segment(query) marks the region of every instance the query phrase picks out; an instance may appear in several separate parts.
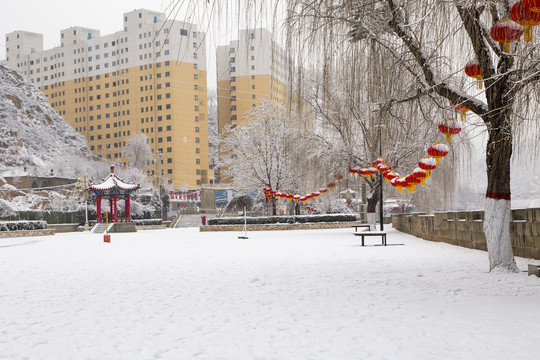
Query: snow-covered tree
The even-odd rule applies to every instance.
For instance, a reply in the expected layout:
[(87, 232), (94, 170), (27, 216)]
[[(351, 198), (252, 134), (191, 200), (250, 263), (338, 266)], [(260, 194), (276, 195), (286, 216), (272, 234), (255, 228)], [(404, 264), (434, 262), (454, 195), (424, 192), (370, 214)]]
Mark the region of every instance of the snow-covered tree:
[(245, 114), (241, 124), (230, 126), (221, 138), (221, 147), (222, 155), (221, 164), (224, 175), (230, 177), (237, 188), (244, 190), (259, 189), (266, 186), (271, 188), (284, 190), (291, 189), (294, 183), (293, 179), (295, 175), (291, 167), (289, 154), (294, 138), (292, 133), (294, 121), (291, 117), (289, 111), (284, 107), (263, 99), (258, 105)]
[(148, 162), (153, 159), (152, 151), (148, 143), (148, 138), (145, 134), (139, 133), (130, 138), (126, 143), (124, 152), (124, 156), (130, 158), (130, 166), (140, 169), (144, 169)]

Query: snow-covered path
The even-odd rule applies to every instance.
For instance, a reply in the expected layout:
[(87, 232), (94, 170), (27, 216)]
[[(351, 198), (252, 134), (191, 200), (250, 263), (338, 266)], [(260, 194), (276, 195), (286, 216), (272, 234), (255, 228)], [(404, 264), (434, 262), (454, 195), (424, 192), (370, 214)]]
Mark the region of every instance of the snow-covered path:
[[(540, 279), (526, 274), (488, 273), (487, 253), (418, 239), (389, 229), (388, 243), (404, 245), (361, 247), (350, 229), (272, 232), (250, 232), (247, 240), (237, 239), (238, 233), (200, 233), (194, 228), (147, 231), (130, 234), (112, 234), (112, 244), (103, 244), (101, 235), (74, 233), (38, 238), (0, 239), (0, 359), (324, 359), (334, 360), (357, 359), (537, 359), (540, 348)], [(519, 267), (526, 270), (526, 261), (517, 258)]]

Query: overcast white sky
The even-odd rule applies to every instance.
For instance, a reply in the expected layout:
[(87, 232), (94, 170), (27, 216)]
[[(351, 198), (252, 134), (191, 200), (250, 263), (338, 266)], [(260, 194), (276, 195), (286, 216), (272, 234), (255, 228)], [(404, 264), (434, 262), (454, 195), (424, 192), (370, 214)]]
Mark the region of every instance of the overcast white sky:
[[(60, 45), (60, 30), (75, 26), (82, 26), (99, 30), (103, 36), (122, 30), (123, 26), (123, 13), (142, 8), (169, 13), (171, 11), (170, 4), (179, 2), (177, 0), (93, 0), (89, 1), (71, 0), (0, 0), (0, 59), (5, 59), (6, 54), (5, 34), (15, 31), (22, 30), (44, 34), (44, 50)], [(214, 88), (215, 78), (215, 46), (225, 44), (230, 40), (237, 38), (235, 27), (227, 21), (217, 29), (211, 28), (207, 33), (207, 59), (209, 86)], [(205, 31), (202, 20), (192, 20), (204, 17), (200, 13), (194, 16), (191, 9), (181, 9), (176, 15), (176, 20), (192, 19), (188, 21), (199, 23)], [(204, 0), (183, 0), (179, 3), (197, 4)]]

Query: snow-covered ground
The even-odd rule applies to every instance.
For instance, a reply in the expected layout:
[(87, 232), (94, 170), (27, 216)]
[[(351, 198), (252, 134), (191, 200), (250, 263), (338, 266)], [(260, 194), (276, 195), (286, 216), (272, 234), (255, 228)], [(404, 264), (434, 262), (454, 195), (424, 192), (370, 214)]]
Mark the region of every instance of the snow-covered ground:
[[(139, 231), (135, 234), (112, 234), (111, 244), (104, 243), (101, 235), (86, 233), (57, 234), (51, 237), (0, 239), (0, 359), (294, 359), (416, 359), (538, 359), (540, 348), (540, 279), (526, 274), (488, 273), (488, 260), (485, 252), (426, 241), (389, 229), (388, 242), (394, 246), (359, 246), (360, 239), (353, 236), (351, 229), (248, 233), (249, 239), (238, 239), (239, 232), (201, 233), (195, 228)], [(517, 258), (519, 267), (526, 271), (526, 264), (539, 262)], [(369, 238), (368, 244), (373, 245), (379, 241)]]

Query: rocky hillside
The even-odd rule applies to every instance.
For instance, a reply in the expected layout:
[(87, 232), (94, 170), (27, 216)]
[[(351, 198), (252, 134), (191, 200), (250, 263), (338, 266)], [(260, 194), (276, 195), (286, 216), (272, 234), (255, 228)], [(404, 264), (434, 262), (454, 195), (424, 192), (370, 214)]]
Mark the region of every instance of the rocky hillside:
[[(69, 163), (75, 163), (82, 158), (88, 159), (89, 155), (88, 147), (84, 137), (80, 135), (60, 116), (51, 108), (46, 98), (40, 90), (14, 70), (0, 64), (0, 176), (16, 176), (26, 174), (41, 176), (49, 174), (52, 168), (56, 173), (61, 172), (66, 176), (74, 176), (76, 172), (69, 169)], [(63, 163), (63, 171), (56, 171), (59, 163)]]

